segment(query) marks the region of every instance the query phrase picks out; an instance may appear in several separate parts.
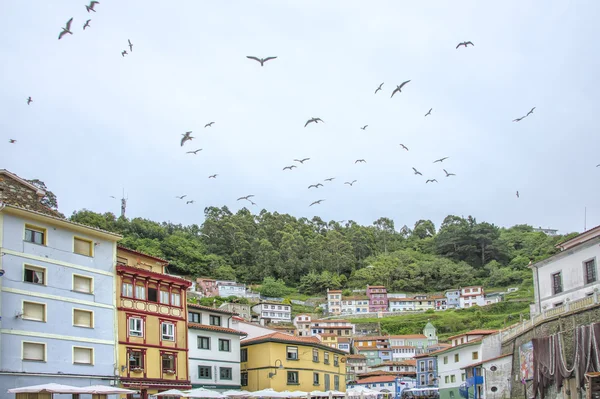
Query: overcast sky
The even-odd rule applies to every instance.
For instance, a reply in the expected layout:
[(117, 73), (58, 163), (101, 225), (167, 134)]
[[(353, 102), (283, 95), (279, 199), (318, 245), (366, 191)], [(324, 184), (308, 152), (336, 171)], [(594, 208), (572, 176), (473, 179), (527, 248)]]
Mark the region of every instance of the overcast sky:
[[(252, 193), (259, 209), (307, 217), (319, 216), (327, 220), (352, 219), (365, 225), (382, 216), (393, 218), (397, 228), (430, 218), (438, 228), (446, 214), (472, 216), (504, 227), (522, 223), (565, 231), (582, 231), (586, 206), (588, 228), (600, 224), (600, 164), (598, 124), (600, 57), (598, 53), (600, 2), (594, 1), (443, 1), (422, 2), (329, 0), (205, 1), (100, 0), (95, 13), (86, 13), (84, 0), (30, 1), (0, 1), (0, 166), (25, 178), (41, 178), (58, 197), (60, 210), (67, 215), (78, 209), (119, 213), (119, 202), (108, 196), (120, 196), (123, 188), (129, 200), (127, 216), (187, 224), (202, 223), (204, 207), (227, 205), (233, 212), (250, 203), (235, 199)], [(57, 40), (61, 27), (73, 16), (72, 34)], [(282, 171), (294, 158), (312, 158), (292, 171)], [(278, 57), (262, 66), (245, 56)], [(180, 147), (181, 133), (192, 130), (195, 139)], [(402, 92), (389, 99), (394, 86), (411, 79)], [(319, 189), (306, 188), (329, 177), (337, 178)], [(326, 123), (303, 126), (310, 117), (321, 117)], [(121, 57), (129, 38), (134, 45), (132, 54)], [(511, 122), (536, 106), (534, 113), (519, 123)], [(185, 194), (196, 203), (190, 206), (174, 197)], [(457, 43), (472, 40), (474, 47), (455, 49)], [(457, 175), (446, 179), (442, 167)], [(326, 199), (322, 204), (309, 207), (311, 201)], [(440, 183), (424, 184), (427, 178), (436, 178)], [(91, 19), (90, 28), (81, 30), (86, 19)], [(413, 175), (412, 166), (423, 172), (423, 176)], [(342, 183), (357, 179), (353, 188)], [(184, 153), (199, 148), (198, 156)], [(432, 161), (448, 156), (442, 165)], [(382, 81), (383, 91), (373, 94)], [(354, 164), (359, 157), (368, 163)]]

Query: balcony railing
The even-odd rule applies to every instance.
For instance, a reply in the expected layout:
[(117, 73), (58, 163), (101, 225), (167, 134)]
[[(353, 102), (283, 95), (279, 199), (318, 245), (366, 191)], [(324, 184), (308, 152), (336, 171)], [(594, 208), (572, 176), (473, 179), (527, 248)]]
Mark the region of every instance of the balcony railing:
[(184, 309), (167, 305), (160, 303), (152, 302), (125, 297), (120, 297), (120, 306), (125, 308), (129, 308), (133, 310), (136, 310), (154, 313), (161, 315), (165, 315), (177, 317), (184, 317)]

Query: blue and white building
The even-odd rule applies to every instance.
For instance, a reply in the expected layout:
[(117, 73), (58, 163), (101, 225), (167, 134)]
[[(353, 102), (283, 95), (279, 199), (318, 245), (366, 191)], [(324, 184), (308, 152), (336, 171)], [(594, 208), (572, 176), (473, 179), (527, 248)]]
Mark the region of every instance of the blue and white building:
[(447, 308), (451, 309), (460, 307), (460, 302), (461, 290), (459, 289), (451, 289), (453, 290), (448, 290), (444, 293), (447, 299)]
[(115, 234), (68, 221), (59, 213), (40, 203), (46, 192), (5, 170), (0, 170), (0, 268), (4, 273), (0, 278), (0, 390), (3, 394), (10, 388), (54, 382), (75, 386), (110, 385), (115, 382), (117, 371), (115, 271), (116, 255), (116, 243), (121, 237)]
[(437, 355), (430, 353), (428, 354), (417, 355), (415, 358), (416, 360), (416, 384), (417, 388), (438, 387), (437, 360)]

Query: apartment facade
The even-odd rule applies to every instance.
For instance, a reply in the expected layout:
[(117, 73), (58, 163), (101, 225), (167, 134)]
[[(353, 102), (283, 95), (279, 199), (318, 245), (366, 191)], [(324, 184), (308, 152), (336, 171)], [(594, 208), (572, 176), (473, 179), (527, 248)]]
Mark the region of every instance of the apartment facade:
[(270, 302), (262, 302), (251, 307), (252, 311), (258, 314), (260, 319), (262, 323), (274, 323), (285, 322), (290, 323), (292, 322), (291, 313), (291, 306), (282, 303)]
[(463, 368), (466, 378), (467, 383), (463, 390), (467, 388), (469, 397), (476, 397), (481, 399), (492, 398), (511, 398), (511, 379), (505, 377), (511, 375), (512, 367), (512, 354), (505, 354), (472, 364)]
[(12, 388), (53, 382), (77, 386), (108, 385), (115, 382), (115, 366), (117, 360), (115, 320), (116, 308), (113, 290), (115, 285), (114, 268), (117, 242), (121, 237), (115, 234), (68, 221), (61, 214), (46, 207), (40, 201), (45, 192), (8, 171), (0, 170), (0, 267), (5, 273), (0, 279), (1, 318), (0, 323), (0, 393)]
[(241, 381), (242, 389), (254, 391), (271, 388), (277, 391), (292, 390), (308, 391), (317, 390), (336, 390), (344, 392), (346, 390), (345, 353), (336, 349), (322, 345), (316, 337), (296, 337), (276, 332), (271, 334), (241, 341)]
[(461, 307), (460, 306), (460, 293), (461, 293), (460, 289), (454, 290), (446, 290), (445, 294), (447, 301), (447, 308), (452, 309)]
[(216, 281), (218, 296), (225, 298), (230, 296), (241, 297), (246, 297), (246, 288), (245, 284), (234, 282), (236, 281), (226, 281), (218, 280)]
[(219, 292), (216, 280), (208, 278), (196, 278), (196, 291), (203, 297), (211, 297), (218, 296)]
[(397, 312), (414, 311), (416, 310), (415, 306), (415, 302), (413, 298), (389, 298), (389, 312)]
[(240, 375), (240, 337), (247, 335), (239, 330), (239, 322), (233, 318), (234, 313), (223, 309), (219, 309), (193, 304), (187, 304), (188, 317), (189, 369), (192, 387), (197, 388), (201, 387), (221, 391), (232, 389), (239, 390), (241, 386)]
[(310, 315), (305, 314), (301, 314), (294, 317), (293, 322), (294, 326), (296, 327), (296, 331), (298, 336), (311, 336), (311, 323), (312, 319)]
[(434, 353), (428, 353), (427, 354), (423, 354), (415, 356), (416, 364), (416, 380), (417, 388), (426, 388), (430, 387), (437, 388), (438, 386), (437, 357)]
[(385, 312), (388, 310), (388, 306), (387, 289), (383, 286), (371, 286), (367, 285), (366, 292), (367, 296), (369, 299), (369, 312)]
[(594, 290), (600, 290), (600, 282), (598, 278), (598, 260), (600, 256), (600, 225), (556, 246), (561, 252), (530, 266), (533, 272), (535, 301), (532, 314), (538, 314), (546, 310), (564, 305), (569, 302), (593, 295)]
[(358, 375), (367, 372), (367, 360), (364, 355), (356, 354), (346, 355), (346, 381), (356, 381)]
[(351, 296), (347, 297), (342, 297), (341, 306), (341, 314), (354, 314), (369, 313), (369, 301), (368, 297), (364, 296)]
[(339, 320), (333, 319), (331, 320), (314, 320), (311, 322), (310, 333), (311, 335), (330, 334), (334, 334), (341, 337), (351, 337), (354, 333), (354, 324), (347, 320)]
[(117, 264), (116, 268), (118, 283), (117, 296), (118, 318), (119, 366), (120, 379), (122, 387), (140, 390), (140, 399), (148, 399), (149, 395), (155, 394), (168, 389), (190, 389), (191, 385), (189, 380), (187, 334), (186, 289), (192, 284), (188, 281), (174, 276), (164, 274), (168, 261), (123, 247), (118, 247), (117, 252)]
[(468, 308), (474, 306), (485, 306), (485, 297), (484, 290), (482, 286), (471, 286), (469, 287), (463, 287), (460, 289), (459, 306), (461, 309)]
[(251, 321), (251, 306), (247, 304), (242, 304), (236, 303), (226, 302), (222, 304), (219, 308), (236, 314), (240, 317), (247, 321)]
[(337, 315), (341, 314), (342, 310), (341, 304), (342, 298), (342, 290), (331, 290), (327, 289), (327, 309), (328, 313), (333, 315)]

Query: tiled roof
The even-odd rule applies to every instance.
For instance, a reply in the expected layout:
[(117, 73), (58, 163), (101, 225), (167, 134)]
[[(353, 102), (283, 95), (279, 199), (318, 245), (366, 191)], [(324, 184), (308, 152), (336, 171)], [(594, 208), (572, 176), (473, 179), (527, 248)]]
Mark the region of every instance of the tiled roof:
[(347, 323), (352, 323), (348, 320), (344, 319), (333, 319), (329, 320), (319, 319), (314, 319), (310, 321), (313, 323), (340, 323), (338, 322)]
[(324, 337), (336, 337), (337, 335), (338, 334), (328, 333), (322, 333), (318, 334), (319, 336)]
[(229, 328), (218, 326), (208, 325), (196, 323), (188, 323), (188, 328), (204, 330), (210, 331), (221, 332), (230, 334), (241, 335), (247, 335), (247, 333), (237, 330)]
[[(18, 176), (4, 169), (0, 169), (0, 186), (8, 186), (8, 190), (0, 191), (0, 202), (11, 205), (24, 210), (32, 211), (66, 220), (64, 216), (59, 212), (48, 207), (42, 204), (40, 200), (47, 192), (37, 187), (29, 181)], [(17, 183), (20, 187), (16, 187)]]
[(291, 343), (302, 344), (332, 351), (346, 356), (346, 353), (338, 349), (327, 346), (321, 343), (321, 341), (316, 337), (304, 337), (294, 336), (278, 332), (274, 333), (265, 335), (249, 339), (243, 340), (240, 342), (241, 346), (244, 346), (266, 342), (272, 342)]
[(366, 360), (366, 356), (358, 354), (349, 354), (351, 355), (346, 355), (347, 359), (355, 359)]
[(391, 335), (387, 338), (392, 339), (424, 339), (428, 338), (424, 335), (422, 334), (414, 334), (410, 335)]
[(406, 359), (408, 360), (398, 361), (387, 361), (373, 367), (390, 366), (416, 366), (416, 360), (412, 359)]
[(365, 336), (363, 337), (355, 337), (354, 340), (357, 341), (367, 341), (384, 340), (388, 340), (389, 338), (389, 336)]
[(438, 350), (429, 354), (429, 355), (433, 355), (434, 354), (437, 356), (442, 353), (448, 352), (455, 349), (460, 348), (466, 347), (471, 345), (478, 344), (482, 342), (481, 338), (477, 339), (475, 339), (465, 343)]
[(145, 257), (150, 258), (162, 263), (168, 264), (170, 262), (166, 260), (158, 257), (157, 257), (138, 251), (125, 247), (119, 244), (120, 245), (117, 245), (118, 250), (121, 250), (135, 254)]
[(187, 304), (188, 308), (192, 308), (197, 309), (204, 310), (217, 313), (233, 315), (237, 315), (237, 313), (233, 312), (223, 309), (219, 308), (215, 308), (192, 303), (188, 302)]
[[(393, 382), (399, 376), (415, 376), (417, 372), (390, 372), (383, 374), (370, 376), (365, 378), (360, 377), (366, 374), (357, 375), (357, 380), (358, 378), (357, 384), (365, 384), (383, 382)], [(365, 373), (368, 374), (370, 373)]]
[(407, 345), (400, 345), (396, 346), (391, 346), (392, 349), (417, 349), (413, 346)]
[(472, 364), (460, 368), (463, 369), (474, 367), (490, 362), (503, 358), (507, 357), (512, 356), (512, 353), (508, 353), (510, 354), (506, 354), (502, 355), (492, 358)]
[(478, 330), (473, 330), (460, 334), (455, 335), (448, 338), (448, 340), (451, 340), (455, 338), (463, 336), (476, 335), (489, 335), (494, 334), (498, 332), (498, 330), (492, 330), (476, 329)]
[(340, 337), (337, 339), (338, 343), (346, 343), (350, 342), (350, 338), (344, 337)]

